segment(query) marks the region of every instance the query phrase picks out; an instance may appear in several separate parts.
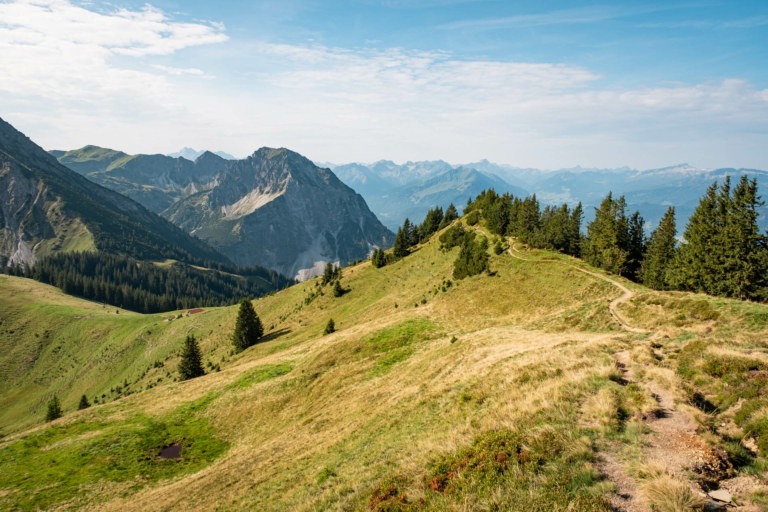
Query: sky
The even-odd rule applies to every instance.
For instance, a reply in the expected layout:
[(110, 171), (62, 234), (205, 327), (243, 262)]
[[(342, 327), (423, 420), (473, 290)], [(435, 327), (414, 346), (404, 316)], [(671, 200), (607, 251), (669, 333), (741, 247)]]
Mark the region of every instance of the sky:
[(442, 159), (457, 164), (484, 159), (520, 167), (628, 167), (647, 169), (686, 163), (699, 167), (739, 167), (768, 169), (768, 5), (766, 1), (617, 2), (410, 0), (152, 1), (0, 0), (0, 116), (46, 149), (74, 149), (90, 144), (134, 153), (170, 153), (186, 147), (224, 151), (243, 158), (261, 147), (286, 147), (317, 161), (337, 163)]

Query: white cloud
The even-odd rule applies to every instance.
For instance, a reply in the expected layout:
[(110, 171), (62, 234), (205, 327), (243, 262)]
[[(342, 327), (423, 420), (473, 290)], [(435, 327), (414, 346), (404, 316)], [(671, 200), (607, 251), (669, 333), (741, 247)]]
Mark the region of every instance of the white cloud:
[(185, 74), (198, 76), (211, 78), (211, 76), (205, 74), (205, 72), (197, 68), (179, 68), (166, 66), (162, 65), (154, 64), (150, 66), (171, 75), (183, 75)]
[(35, 108), (53, 111), (50, 105), (40, 106), (40, 100), (53, 101), (57, 110), (91, 109), (91, 116), (105, 112), (126, 111), (136, 115), (144, 111), (157, 111), (158, 105), (173, 106), (174, 90), (163, 76), (131, 68), (141, 67), (140, 61), (120, 67), (114, 62), (129, 57), (165, 56), (189, 47), (226, 41), (227, 37), (220, 29), (204, 24), (172, 21), (164, 12), (149, 5), (137, 11), (120, 8), (102, 12), (92, 11), (66, 0), (18, 0), (0, 3), (0, 90), (9, 99), (5, 108), (14, 104), (23, 108), (25, 115)]
[(208, 77), (203, 69), (177, 64), (172, 54), (184, 48), (224, 41), (223, 29), (208, 22), (178, 23), (156, 8), (94, 12), (62, 0), (0, 2), (0, 113), (46, 147), (62, 149), (98, 144), (130, 152), (167, 152), (183, 146), (208, 148), (246, 155), (262, 145), (289, 147), (317, 160), (334, 162), (439, 158), (459, 163), (483, 158), (525, 166), (559, 167), (572, 165), (658, 167), (683, 160), (699, 166), (723, 165), (768, 167), (768, 114), (768, 91), (743, 80), (723, 80), (697, 84), (653, 84), (631, 89), (607, 88), (600, 72), (568, 64), (467, 60), (443, 51), (410, 51), (402, 48), (376, 49), (329, 48), (317, 45), (258, 44), (255, 57), (250, 46), (230, 55), (234, 77), (219, 74), (218, 80), (179, 80), (173, 76)]

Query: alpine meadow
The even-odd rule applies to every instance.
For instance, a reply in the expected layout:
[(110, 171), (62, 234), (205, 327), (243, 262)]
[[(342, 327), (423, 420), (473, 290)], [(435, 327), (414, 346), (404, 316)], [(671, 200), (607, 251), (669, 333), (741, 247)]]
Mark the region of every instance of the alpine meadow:
[(768, 510), (768, 206), (763, 198), (768, 191), (768, 5), (752, 0), (714, 4), (465, 1), (279, 2), (76, 2), (72, 0), (0, 0), (0, 383), (0, 511), (675, 512)]

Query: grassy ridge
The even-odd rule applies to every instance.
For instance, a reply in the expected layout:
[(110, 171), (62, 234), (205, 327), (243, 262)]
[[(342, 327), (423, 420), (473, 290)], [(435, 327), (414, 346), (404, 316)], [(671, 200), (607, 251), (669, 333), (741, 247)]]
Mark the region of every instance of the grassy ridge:
[[(164, 316), (125, 314), (64, 296), (49, 287), (13, 278), (0, 279), (0, 292), (16, 301), (0, 307), (4, 321), (0, 328), (3, 376), (12, 379), (0, 392), (3, 432), (9, 434), (0, 445), (0, 460), (38, 433), (77, 423), (118, 431), (145, 420), (164, 421), (202, 399), (207, 406), (192, 415), (207, 420), (206, 435), (229, 445), (194, 475), (160, 476), (130, 490), (108, 474), (78, 506), (136, 510), (164, 508), (242, 510), (438, 509), (456, 507), (468, 501), (484, 509), (534, 505), (544, 510), (562, 510), (574, 500), (582, 509), (607, 510), (603, 496), (611, 486), (599, 478), (593, 463), (605, 435), (629, 445), (638, 441), (626, 419), (644, 406), (642, 393), (616, 383), (613, 353), (633, 346), (643, 355), (655, 351), (656, 373), (667, 375), (676, 359), (651, 346), (647, 335), (622, 332), (608, 313), (608, 302), (621, 294), (614, 286), (567, 267), (546, 251), (527, 255), (556, 260), (546, 264), (520, 261), (506, 254), (490, 256), (493, 275), (483, 274), (446, 286), (458, 248), (444, 253), (435, 239), (401, 261), (376, 270), (367, 262), (343, 271), (344, 297), (334, 298), (327, 287), (320, 295), (314, 279), (254, 302), (267, 331), (266, 341), (234, 357), (228, 350), (236, 310), (226, 307), (164, 323)], [(715, 340), (765, 333), (764, 306), (697, 297), (711, 309), (676, 301), (654, 304), (643, 298), (621, 305), (622, 315), (641, 326), (654, 327), (657, 317), (686, 317), (666, 326), (670, 350), (700, 337)], [(190, 330), (200, 338), (204, 357), (222, 369), (190, 382), (174, 382), (178, 347)], [(41, 504), (66, 499), (40, 484), (0, 484), (0, 506), (30, 508), (21, 496), (32, 493)], [(51, 391), (58, 391), (68, 415), (51, 427), (26, 433), (21, 430), (40, 423), (40, 408)], [(117, 398), (110, 390), (128, 380), (132, 395), (79, 413), (71, 413), (81, 393)], [(74, 448), (89, 442), (74, 433), (56, 438)], [(49, 342), (34, 336), (39, 325), (50, 325)], [(329, 317), (335, 320), (338, 333), (321, 336)], [(38, 354), (31, 365), (18, 369), (30, 354)], [(685, 294), (647, 293), (654, 297), (677, 297)], [(472, 463), (492, 455), (496, 464)], [(614, 409), (604, 415), (605, 397)], [(746, 332), (742, 327), (745, 318), (753, 319)]]

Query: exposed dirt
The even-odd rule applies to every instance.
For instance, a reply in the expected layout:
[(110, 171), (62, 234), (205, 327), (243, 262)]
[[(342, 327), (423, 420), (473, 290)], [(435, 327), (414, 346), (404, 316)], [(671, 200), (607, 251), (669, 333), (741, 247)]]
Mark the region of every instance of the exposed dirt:
[(610, 453), (601, 452), (602, 460), (595, 465), (602, 476), (616, 485), (616, 491), (609, 496), (611, 506), (617, 511), (624, 512), (648, 512), (651, 510), (648, 504), (644, 498), (638, 491), (635, 480), (627, 474), (623, 464), (615, 460)]
[(167, 447), (160, 449), (159, 458), (164, 460), (171, 459), (177, 459), (181, 458), (181, 453), (182, 447), (179, 443), (175, 443)]

